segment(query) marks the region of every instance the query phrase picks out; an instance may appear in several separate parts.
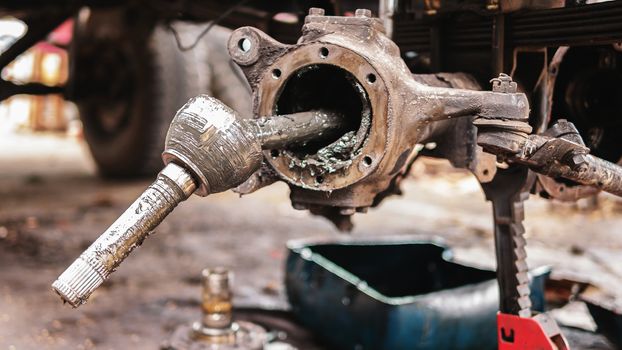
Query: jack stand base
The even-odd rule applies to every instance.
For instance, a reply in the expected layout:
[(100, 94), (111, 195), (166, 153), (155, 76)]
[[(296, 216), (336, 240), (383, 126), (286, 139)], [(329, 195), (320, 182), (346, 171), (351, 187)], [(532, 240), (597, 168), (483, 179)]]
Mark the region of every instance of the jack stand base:
[(515, 315), (509, 314), (498, 313), (497, 317), (498, 337), (498, 350), (570, 350), (567, 342), (555, 321), (547, 313), (539, 314), (531, 318), (520, 317)]

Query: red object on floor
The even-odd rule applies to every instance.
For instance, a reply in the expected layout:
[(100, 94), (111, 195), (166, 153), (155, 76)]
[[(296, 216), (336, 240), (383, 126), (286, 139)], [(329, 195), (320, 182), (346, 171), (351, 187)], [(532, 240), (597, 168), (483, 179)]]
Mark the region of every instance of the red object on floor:
[(567, 342), (556, 323), (552, 318), (545, 313), (537, 315), (531, 318), (520, 317), (515, 315), (498, 313), (497, 319), (498, 339), (498, 350), (570, 350)]

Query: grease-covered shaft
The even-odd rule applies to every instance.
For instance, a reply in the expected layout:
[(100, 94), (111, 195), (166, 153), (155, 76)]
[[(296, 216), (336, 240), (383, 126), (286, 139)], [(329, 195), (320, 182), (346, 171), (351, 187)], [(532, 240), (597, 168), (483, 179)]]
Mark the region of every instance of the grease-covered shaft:
[(141, 244), (154, 228), (158, 226), (167, 215), (181, 202), (188, 198), (196, 188), (196, 184), (188, 172), (174, 163), (169, 163), (160, 173), (157, 178), (127, 210), (85, 251), (59, 277), (52, 285), (53, 289), (61, 296), (63, 300), (76, 307), (84, 303), (92, 292), (104, 282), (108, 277), (128, 255), (131, 251)]
[(297, 143), (324, 136), (340, 129), (340, 115), (318, 111), (306, 112), (283, 116), (275, 116), (256, 119), (241, 119), (229, 108), (216, 99), (201, 95), (192, 99), (178, 111), (169, 130), (163, 158), (167, 164), (157, 178), (129, 208), (53, 283), (52, 287), (65, 301), (75, 307), (84, 303), (95, 289), (103, 283), (118, 266), (178, 204), (194, 193), (204, 196), (236, 187), (251, 176), (260, 167), (262, 160), (261, 148), (283, 147), (290, 143)]
[(263, 117), (256, 120), (259, 130), (263, 149), (279, 149), (289, 145), (303, 143), (312, 139), (325, 138), (330, 137), (338, 133), (343, 127), (344, 119), (342, 115), (331, 111), (319, 110), (296, 113), (288, 115), (281, 115), (270, 117)]

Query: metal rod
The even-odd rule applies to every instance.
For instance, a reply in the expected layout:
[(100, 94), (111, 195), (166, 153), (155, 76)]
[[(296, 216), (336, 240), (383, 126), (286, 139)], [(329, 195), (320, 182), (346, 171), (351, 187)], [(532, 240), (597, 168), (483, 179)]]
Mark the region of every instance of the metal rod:
[(213, 269), (204, 269), (202, 273), (202, 281), (203, 285), (201, 302), (202, 318), (200, 322), (195, 322), (192, 327), (196, 338), (204, 339), (213, 342), (222, 344), (226, 343), (230, 344), (235, 343), (235, 339), (234, 335), (239, 326), (233, 322), (233, 310), (231, 284), (232, 277), (232, 273), (224, 268), (217, 268)]
[(232, 322), (232, 294), (230, 288), (231, 273), (227, 269), (221, 268), (207, 269), (203, 270), (202, 275), (203, 283), (201, 308), (203, 313), (202, 324), (203, 327), (212, 328), (227, 329), (231, 327)]
[(616, 164), (607, 161), (589, 154), (579, 156), (580, 160), (573, 167), (557, 162), (552, 162), (548, 167), (542, 168), (533, 167), (534, 171), (544, 174), (551, 177), (562, 177), (576, 182), (583, 185), (593, 186), (607, 192), (618, 196), (622, 196), (622, 167)]
[[(190, 172), (175, 163), (169, 163), (160, 173), (157, 178), (125, 212), (84, 252), (60, 276), (51, 287), (67, 302), (76, 308), (85, 302), (93, 291), (100, 286), (119, 265), (165, 218), (179, 203), (187, 199), (198, 187)], [(317, 138), (340, 129), (342, 117), (338, 114), (319, 111), (313, 111), (281, 116), (266, 117), (258, 119), (243, 119), (227, 125), (229, 129), (241, 130), (238, 137), (230, 140), (230, 153), (214, 152), (213, 155), (218, 163), (231, 154), (238, 155), (248, 147), (259, 149), (263, 148), (282, 147), (292, 143), (302, 142)], [(203, 165), (202, 172), (213, 175), (210, 179), (231, 175), (228, 169), (222, 174), (220, 169), (212, 162)], [(249, 174), (244, 173), (245, 179), (260, 165), (261, 157), (244, 160), (258, 164), (248, 164)], [(203, 113), (208, 110), (206, 117), (217, 119), (213, 108), (203, 109), (195, 108)], [(232, 133), (212, 133), (214, 143)], [(222, 186), (224, 190), (239, 185), (237, 181)], [(195, 176), (197, 169), (184, 163), (188, 169), (193, 169)], [(184, 125), (180, 125), (191, 128), (195, 125)], [(230, 120), (237, 120), (232, 116), (228, 116)]]
[(148, 236), (179, 203), (187, 199), (196, 190), (196, 184), (189, 173), (184, 168), (170, 162), (160, 173), (157, 178), (125, 212), (85, 251), (59, 277), (52, 285), (53, 290), (57, 292), (63, 300), (76, 307), (84, 303), (93, 291), (101, 285), (107, 278), (134, 249), (142, 244), (143, 240)]
[(316, 110), (285, 115), (281, 115), (270, 117), (263, 117), (255, 120), (258, 126), (263, 149), (279, 149), (292, 144), (299, 144), (314, 139), (329, 137), (336, 134), (343, 126), (344, 118), (341, 114), (333, 112), (321, 110)]

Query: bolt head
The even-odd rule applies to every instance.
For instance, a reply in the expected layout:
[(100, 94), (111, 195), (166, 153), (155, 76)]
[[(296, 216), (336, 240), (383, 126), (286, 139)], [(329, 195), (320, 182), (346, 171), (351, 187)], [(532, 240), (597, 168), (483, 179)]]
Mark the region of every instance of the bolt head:
[(310, 8), (309, 9), (308, 15), (313, 16), (324, 16), (325, 14), (325, 10), (321, 8), (317, 8), (314, 7)]
[(581, 153), (576, 153), (568, 160), (569, 166), (575, 171), (582, 173), (588, 170), (589, 170), (589, 166), (587, 162), (587, 157), (585, 154)]
[(355, 14), (356, 17), (372, 17), (372, 13), (371, 10), (367, 9), (356, 9)]
[(517, 93), (517, 83), (512, 80), (511, 76), (504, 73), (500, 73), (498, 77), (491, 79), (492, 87), (492, 92), (509, 93)]
[(573, 164), (577, 165), (580, 164), (584, 163), (586, 160), (586, 158), (584, 154), (577, 154), (573, 156), (572, 159)]

